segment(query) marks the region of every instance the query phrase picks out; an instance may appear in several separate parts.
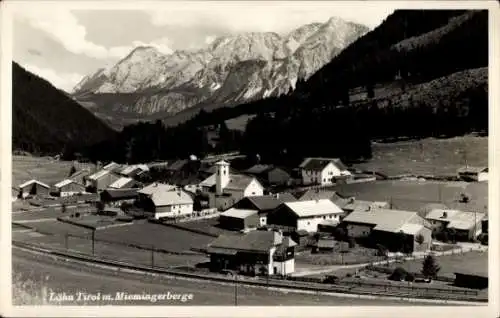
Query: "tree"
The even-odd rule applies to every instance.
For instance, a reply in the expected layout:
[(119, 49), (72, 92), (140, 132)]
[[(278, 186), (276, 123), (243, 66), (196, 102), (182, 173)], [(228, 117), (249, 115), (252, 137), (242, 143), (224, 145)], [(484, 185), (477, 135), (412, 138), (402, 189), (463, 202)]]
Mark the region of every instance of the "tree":
[(344, 241), (346, 237), (347, 234), (345, 229), (340, 227), (336, 227), (334, 230), (333, 234), (336, 240), (340, 241)]
[(389, 277), (390, 280), (398, 281), (402, 281), (406, 278), (407, 274), (407, 272), (404, 268), (400, 267), (397, 267), (392, 273)]
[(76, 169), (74, 165), (72, 165), (72, 168), (71, 166), (70, 171), (68, 177), (72, 176), (76, 171)]
[(427, 255), (424, 260), (421, 273), (427, 278), (435, 278), (440, 269), (440, 267), (437, 263), (436, 259), (431, 255)]
[(416, 242), (420, 245), (424, 243), (425, 239), (423, 235), (422, 234), (418, 234), (415, 239)]

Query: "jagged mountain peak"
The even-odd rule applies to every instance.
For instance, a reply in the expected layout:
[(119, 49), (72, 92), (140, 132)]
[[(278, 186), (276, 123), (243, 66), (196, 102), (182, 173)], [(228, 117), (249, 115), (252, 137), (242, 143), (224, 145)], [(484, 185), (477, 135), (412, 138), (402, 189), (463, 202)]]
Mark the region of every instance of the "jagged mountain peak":
[(92, 98), (98, 98), (98, 94), (133, 94), (139, 98), (127, 103), (121, 102), (109, 107), (107, 98), (105, 106), (114, 111), (127, 112), (143, 115), (152, 115), (159, 112), (171, 114), (204, 102), (214, 105), (225, 105), (285, 93), (294, 88), (298, 78), (306, 78), (327, 62), (348, 44), (366, 31), (366, 27), (347, 22), (337, 17), (324, 22), (307, 23), (283, 35), (273, 32), (247, 32), (239, 34), (219, 36), (205, 48), (193, 51), (180, 50), (167, 55), (163, 54), (153, 47), (147, 46), (137, 47), (109, 70), (86, 78), (75, 88), (75, 92), (89, 91)]

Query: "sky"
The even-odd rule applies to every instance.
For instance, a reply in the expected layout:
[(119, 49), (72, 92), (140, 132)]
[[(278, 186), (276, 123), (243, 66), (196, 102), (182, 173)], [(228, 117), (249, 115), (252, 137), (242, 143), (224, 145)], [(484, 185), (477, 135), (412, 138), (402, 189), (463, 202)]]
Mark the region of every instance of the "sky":
[(58, 88), (69, 91), (86, 75), (90, 75), (100, 68), (112, 66), (137, 46), (150, 45), (167, 54), (177, 50), (195, 50), (205, 47), (217, 37), (248, 32), (274, 32), (285, 34), (302, 25), (314, 22), (325, 22), (333, 16), (373, 28), (380, 24), (395, 9), (387, 6), (365, 4), (356, 7), (351, 4), (330, 2), (232, 2), (197, 2), (172, 3), (164, 2), (160, 6), (122, 9), (118, 10), (109, 10), (37, 5), (15, 10), (13, 16), (13, 60), (30, 71), (46, 79)]

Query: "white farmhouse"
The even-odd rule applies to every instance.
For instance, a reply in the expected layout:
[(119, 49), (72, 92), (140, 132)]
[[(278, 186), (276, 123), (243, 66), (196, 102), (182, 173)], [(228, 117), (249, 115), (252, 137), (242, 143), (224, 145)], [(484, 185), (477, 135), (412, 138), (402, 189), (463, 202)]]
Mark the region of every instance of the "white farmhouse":
[(320, 200), (301, 201), (291, 202), (285, 202), (273, 211), (268, 214), (267, 219), (267, 224), (274, 225), (287, 229), (291, 229), (298, 231), (317, 232), (319, 223), (320, 224), (327, 222), (331, 223), (340, 222), (340, 218), (344, 213), (344, 211), (329, 199), (324, 199)]
[(164, 217), (177, 218), (192, 215), (193, 211), (193, 199), (188, 193), (179, 188), (169, 185), (155, 183), (137, 192), (139, 195), (139, 204), (143, 207), (147, 214), (156, 219), (159, 219)]
[(343, 178), (350, 177), (352, 174), (343, 163), (339, 159), (331, 158), (307, 158), (300, 164), (299, 168), (301, 172), (302, 180), (303, 185), (330, 185), (334, 183), (336, 178)]

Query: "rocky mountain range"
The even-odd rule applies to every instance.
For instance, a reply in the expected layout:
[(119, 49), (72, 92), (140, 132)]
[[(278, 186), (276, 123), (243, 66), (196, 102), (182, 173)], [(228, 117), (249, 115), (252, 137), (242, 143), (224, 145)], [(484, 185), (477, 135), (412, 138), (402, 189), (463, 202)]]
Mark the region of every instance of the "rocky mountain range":
[(137, 47), (110, 69), (102, 69), (82, 79), (71, 93), (74, 99), (116, 128), (139, 119), (143, 120), (165, 118), (186, 110), (206, 108), (211, 109), (239, 104), (271, 96), (279, 96), (293, 90), (298, 79), (307, 79), (351, 43), (367, 32), (368, 28), (362, 25), (344, 21), (338, 18), (332, 18), (324, 23), (313, 23), (302, 26), (285, 35), (270, 32), (260, 33), (248, 33), (231, 36), (219, 37), (206, 48), (196, 51), (179, 51), (166, 55), (151, 47)]

